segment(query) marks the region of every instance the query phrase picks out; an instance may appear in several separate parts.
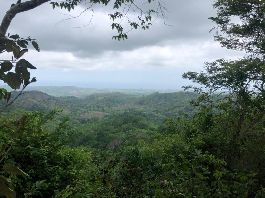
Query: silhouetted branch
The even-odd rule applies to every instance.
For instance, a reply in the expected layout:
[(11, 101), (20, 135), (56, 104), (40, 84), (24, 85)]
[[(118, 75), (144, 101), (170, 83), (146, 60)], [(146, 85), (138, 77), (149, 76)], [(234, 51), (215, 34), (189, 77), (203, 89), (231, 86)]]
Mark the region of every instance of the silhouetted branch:
[(5, 36), (8, 29), (12, 21), (17, 14), (23, 12), (33, 9), (41, 5), (42, 4), (47, 2), (51, 0), (29, 0), (29, 1), (17, 3), (18, 4), (12, 4), (10, 9), (6, 12), (5, 16), (4, 16), (0, 26), (0, 36)]

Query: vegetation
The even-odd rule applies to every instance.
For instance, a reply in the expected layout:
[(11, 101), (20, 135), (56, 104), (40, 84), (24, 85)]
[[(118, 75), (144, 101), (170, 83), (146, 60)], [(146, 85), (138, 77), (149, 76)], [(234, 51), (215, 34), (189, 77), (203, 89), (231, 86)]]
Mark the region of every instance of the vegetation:
[[(0, 133), (0, 163), (1, 169), (0, 192), (7, 197), (29, 197), (175, 197), (265, 197), (265, 141), (265, 98), (264, 26), (265, 1), (236, 0), (217, 0), (214, 5), (218, 12), (216, 17), (211, 18), (217, 25), (216, 39), (227, 49), (246, 50), (246, 56), (239, 60), (219, 60), (206, 64), (205, 72), (186, 72), (183, 77), (196, 82), (197, 86), (193, 87), (196, 93), (187, 93), (153, 94), (142, 96), (114, 93), (90, 95), (86, 98), (65, 97), (57, 98), (39, 92), (27, 93), (9, 108), (1, 112)], [(48, 112), (57, 107), (63, 109), (62, 113)], [(24, 112), (33, 110), (41, 112)], [(192, 100), (191, 106), (186, 105)], [(38, 98), (42, 101), (40, 105)]]

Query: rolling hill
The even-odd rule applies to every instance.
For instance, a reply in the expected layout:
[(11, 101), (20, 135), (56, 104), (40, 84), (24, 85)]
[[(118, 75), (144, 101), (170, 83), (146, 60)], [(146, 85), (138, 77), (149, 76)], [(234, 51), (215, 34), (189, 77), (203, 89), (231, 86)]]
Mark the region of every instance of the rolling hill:
[[(162, 119), (166, 117), (173, 117), (178, 115), (179, 113), (192, 111), (189, 103), (192, 99), (196, 98), (196, 94), (187, 92), (163, 93), (153, 93), (148, 95), (132, 94), (118, 92), (106, 93), (95, 93), (85, 97), (66, 96), (62, 97), (57, 97), (49, 95), (46, 93), (38, 91), (28, 91), (23, 93), (9, 108), (5, 108), (3, 102), (1, 106), (1, 111), (8, 112), (17, 111), (18, 109), (22, 111), (42, 111), (46, 112), (54, 110), (62, 110), (62, 114), (78, 120), (84, 120), (94, 118), (101, 118), (109, 114), (120, 113), (129, 110), (135, 110), (151, 114), (155, 117)], [(14, 96), (17, 93), (13, 93)]]

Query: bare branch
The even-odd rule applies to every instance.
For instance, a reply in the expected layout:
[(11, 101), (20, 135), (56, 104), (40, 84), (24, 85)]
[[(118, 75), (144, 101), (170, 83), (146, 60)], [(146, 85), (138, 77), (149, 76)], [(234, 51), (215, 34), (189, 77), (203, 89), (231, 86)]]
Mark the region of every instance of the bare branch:
[(11, 5), (11, 7), (6, 13), (1, 23), (0, 28), (0, 37), (1, 37), (5, 36), (8, 29), (12, 21), (17, 14), (23, 12), (33, 9), (43, 4), (44, 3), (51, 1), (49, 0), (30, 0), (28, 1)]
[(24, 86), (23, 86), (22, 90), (20, 90), (18, 94), (9, 102), (5, 105), (6, 108), (10, 106), (23, 94), (25, 89), (26, 89), (27, 85), (26, 85)]

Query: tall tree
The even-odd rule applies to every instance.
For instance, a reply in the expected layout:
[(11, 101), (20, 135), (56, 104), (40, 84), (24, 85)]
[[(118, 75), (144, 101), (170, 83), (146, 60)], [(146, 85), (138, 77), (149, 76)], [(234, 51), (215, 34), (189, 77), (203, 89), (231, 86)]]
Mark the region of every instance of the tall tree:
[[(202, 101), (208, 108), (217, 108), (218, 112), (227, 118), (224, 126), (230, 126), (230, 130), (225, 132), (231, 132), (231, 155), (231, 164), (238, 164), (242, 157), (243, 150), (242, 145), (246, 144), (246, 140), (254, 141), (260, 135), (265, 133), (264, 129), (265, 109), (265, 51), (265, 17), (264, 13), (265, 7), (265, 0), (216, 0), (214, 6), (217, 10), (217, 16), (209, 18), (218, 25), (213, 29), (216, 30), (215, 38), (224, 48), (245, 51), (246, 53), (244, 57), (238, 60), (227, 60), (221, 59), (211, 63), (207, 63), (204, 72), (190, 72), (183, 74), (184, 77), (202, 85), (197, 91), (204, 93), (205, 96), (222, 92), (224, 93), (219, 103), (216, 104), (216, 95), (213, 95), (215, 100), (209, 100), (209, 97), (204, 97)], [(216, 113), (216, 110), (211, 113)]]

